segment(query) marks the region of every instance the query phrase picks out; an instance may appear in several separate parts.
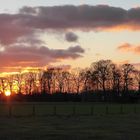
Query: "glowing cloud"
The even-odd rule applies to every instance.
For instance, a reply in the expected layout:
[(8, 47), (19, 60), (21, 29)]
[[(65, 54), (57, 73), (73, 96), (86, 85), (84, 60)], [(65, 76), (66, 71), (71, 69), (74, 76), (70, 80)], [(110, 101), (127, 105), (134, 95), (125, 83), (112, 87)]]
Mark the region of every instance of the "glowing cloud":
[(122, 52), (130, 52), (135, 54), (140, 55), (140, 45), (137, 46), (129, 44), (130, 43), (125, 43), (121, 45), (117, 48), (117, 49)]

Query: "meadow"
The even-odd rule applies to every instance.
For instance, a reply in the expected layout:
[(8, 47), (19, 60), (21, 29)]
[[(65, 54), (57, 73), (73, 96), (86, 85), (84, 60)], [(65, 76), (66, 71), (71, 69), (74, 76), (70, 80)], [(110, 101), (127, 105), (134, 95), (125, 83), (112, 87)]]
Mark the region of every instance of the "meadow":
[(76, 116), (87, 115), (87, 116), (94, 115), (106, 115), (111, 114), (109, 115), (126, 114), (140, 114), (140, 104), (127, 104), (109, 103), (103, 103), (77, 102), (46, 102), (48, 103), (42, 102), (31, 102), (25, 103), (11, 102), (8, 103), (1, 103), (0, 106), (0, 117), (6, 117), (4, 116), (11, 117), (23, 117), (40, 116), (38, 117), (45, 116), (53, 116), (57, 115), (64, 116), (71, 116), (78, 115)]
[(96, 140), (139, 140), (140, 138), (139, 129), (140, 131), (140, 104), (120, 104), (98, 103), (80, 103), (70, 102), (58, 103), (14, 103), (8, 104), (0, 103), (0, 139), (5, 140), (47, 140), (66, 140), (64, 139), (71, 140), (87, 140), (87, 139), (91, 140), (95, 139)]

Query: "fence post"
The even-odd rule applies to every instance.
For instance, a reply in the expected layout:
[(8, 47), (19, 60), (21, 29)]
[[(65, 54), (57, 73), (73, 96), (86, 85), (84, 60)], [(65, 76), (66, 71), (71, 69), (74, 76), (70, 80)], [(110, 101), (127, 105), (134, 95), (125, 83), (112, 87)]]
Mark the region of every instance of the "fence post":
[(123, 105), (121, 103), (120, 110), (120, 114), (123, 114)]
[(12, 117), (12, 105), (10, 103), (9, 108), (9, 117)]
[(91, 115), (94, 115), (94, 106), (92, 104), (91, 109)]
[(54, 105), (53, 112), (54, 110), (53, 114), (55, 117), (57, 113), (56, 110), (56, 105)]
[(35, 106), (36, 105), (33, 105), (32, 110), (32, 116), (35, 116), (36, 115)]
[(73, 109), (73, 115), (76, 115), (76, 106), (74, 104)]
[(135, 103), (134, 108), (134, 113), (137, 114), (137, 108)]
[(109, 108), (107, 104), (106, 107), (106, 114), (109, 114)]

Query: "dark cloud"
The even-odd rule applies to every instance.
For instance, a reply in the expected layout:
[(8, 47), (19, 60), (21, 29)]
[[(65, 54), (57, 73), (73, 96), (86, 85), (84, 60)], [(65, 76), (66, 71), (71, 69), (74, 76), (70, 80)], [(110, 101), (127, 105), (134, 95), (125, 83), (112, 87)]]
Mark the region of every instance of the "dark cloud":
[[(134, 8), (127, 10), (117, 7), (113, 7), (105, 5), (100, 5), (94, 6), (86, 5), (78, 6), (66, 5), (68, 6), (64, 6), (42, 7), (24, 7), (20, 9), (18, 13), (14, 14), (0, 14), (0, 42), (3, 44), (9, 44), (15, 42), (21, 37), (23, 37), (27, 35), (34, 35), (34, 34), (39, 32), (43, 32), (48, 29), (50, 29), (54, 31), (70, 29), (75, 30), (73, 29), (82, 30), (90, 30), (97, 31), (95, 30), (116, 29), (120, 28), (124, 30), (126, 29), (139, 30), (140, 30), (140, 8)], [(68, 36), (68, 40), (74, 39), (74, 35), (67, 35), (71, 37), (69, 38)]]
[(140, 7), (136, 8), (133, 8), (129, 10), (128, 11), (128, 18), (132, 20), (133, 22), (137, 22), (140, 21)]
[(0, 43), (2, 44), (6, 44), (4, 45), (10, 44), (14, 42), (16, 42), (19, 37), (28, 35), (33, 33), (33, 30), (30, 28), (23, 26), (22, 26), (18, 23), (20, 19), (19, 20), (20, 16), (21, 15), (16, 15), (4, 14), (0, 14)]
[[(95, 6), (84, 5), (82, 6), (64, 6), (44, 7), (25, 7), (20, 10), (20, 13), (26, 15), (26, 22), (23, 23), (27, 26), (31, 26), (35, 28), (43, 28), (41, 29), (48, 28), (62, 29), (67, 28), (97, 28), (104, 27), (113, 26), (124, 23), (125, 22), (127, 14), (127, 11), (121, 8), (118, 8), (106, 6), (105, 5)], [(30, 14), (30, 19), (28, 18), (29, 16)], [(32, 14), (32, 18), (31, 16)]]
[[(140, 8), (134, 8), (127, 10), (117, 7), (113, 7), (105, 5), (90, 6), (90, 5), (75, 6), (69, 5), (71, 6), (64, 6), (44, 7), (25, 7), (20, 10), (20, 13), (27, 17), (24, 23), (26, 26), (30, 26), (36, 28), (46, 29), (50, 28), (57, 29), (76, 28), (81, 29), (100, 30), (118, 27), (125, 29), (140, 29)], [(29, 16), (30, 14), (30, 18), (29, 20)]]
[(77, 42), (78, 40), (78, 36), (76, 34), (72, 32), (69, 32), (65, 34), (65, 40), (69, 42)]
[(32, 46), (37, 45), (41, 45), (45, 44), (45, 42), (39, 39), (38, 38), (37, 36), (33, 35), (32, 36), (28, 35), (26, 36), (20, 37), (17, 41), (16, 43), (21, 45), (23, 44), (26, 45), (24, 44), (30, 45), (34, 45)]
[(49, 48), (44, 46), (40, 47), (36, 46), (22, 46), (14, 45), (16, 46), (12, 46), (5, 48), (5, 50), (0, 52), (0, 60), (4, 60), (0, 63), (0, 66), (4, 67), (7, 66), (43, 66), (52, 62), (55, 62), (60, 61), (64, 59), (75, 59), (81, 57), (84, 52), (84, 48), (83, 50), (80, 46), (70, 47), (67, 49), (49, 49)]
[[(66, 32), (65, 40), (70, 41), (74, 42), (78, 40), (78, 36), (74, 32), (75, 30), (88, 31), (94, 31), (98, 30), (99, 31), (111, 29), (116, 29), (120, 28), (124, 30), (128, 29), (135, 30), (140, 30), (140, 8), (134, 8), (127, 10), (117, 7), (113, 7), (105, 5), (92, 6), (88, 5), (77, 6), (67, 5), (67, 6), (39, 7), (24, 7), (20, 9), (18, 13), (14, 14), (0, 14), (0, 45), (5, 48), (4, 50), (0, 48), (0, 59), (1, 60), (0, 66), (12, 66), (19, 65), (24, 66), (22, 65), (29, 66), (42, 66), (47, 63), (59, 61), (63, 59), (75, 59), (81, 57), (84, 51), (80, 46), (70, 47), (67, 49), (51, 49), (47, 47), (40, 47), (46, 44), (42, 41), (40, 36), (45, 32), (49, 30), (54, 32), (61, 31)], [(132, 51), (133, 53), (140, 54), (140, 46), (136, 46), (125, 44), (125, 49), (123, 45), (118, 50), (125, 50)]]

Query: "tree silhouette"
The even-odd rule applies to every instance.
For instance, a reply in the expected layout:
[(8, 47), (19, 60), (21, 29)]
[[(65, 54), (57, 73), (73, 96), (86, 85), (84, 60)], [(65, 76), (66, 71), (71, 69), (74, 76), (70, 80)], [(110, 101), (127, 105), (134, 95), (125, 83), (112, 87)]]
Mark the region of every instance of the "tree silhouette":
[(121, 66), (122, 70), (123, 82), (123, 89), (126, 94), (128, 91), (129, 86), (131, 86), (133, 81), (132, 74), (134, 71), (134, 66), (131, 64), (124, 64)]
[(140, 94), (140, 70), (135, 70), (134, 72), (135, 76), (136, 84), (138, 84), (138, 91)]
[(109, 77), (111, 71), (111, 67), (112, 63), (111, 60), (100, 60), (100, 61), (93, 63), (92, 66), (96, 75), (98, 78), (97, 78), (103, 91), (104, 95), (106, 94), (106, 84), (108, 83), (106, 83)]
[[(37, 99), (44, 99), (41, 97), (48, 97), (43, 100), (63, 99), (64, 101), (65, 99), (70, 100), (77, 101), (84, 100), (82, 101), (91, 100), (90, 98), (94, 98), (94, 100), (108, 100), (110, 99), (115, 100), (127, 97), (127, 99), (130, 99), (137, 95), (137, 98), (139, 98), (140, 90), (140, 70), (136, 69), (132, 64), (124, 64), (120, 66), (115, 64), (110, 60), (100, 60), (96, 62), (93, 62), (89, 68), (82, 69), (80, 68), (69, 69), (67, 70), (63, 68), (53, 67), (46, 70), (33, 71), (25, 72), (20, 72), (17, 74), (9, 75), (5, 77), (0, 77), (0, 96), (2, 96), (5, 91), (8, 90), (15, 95), (28, 95), (29, 97), (33, 97), (37, 96), (36, 100)], [(130, 94), (133, 92), (139, 94)]]

